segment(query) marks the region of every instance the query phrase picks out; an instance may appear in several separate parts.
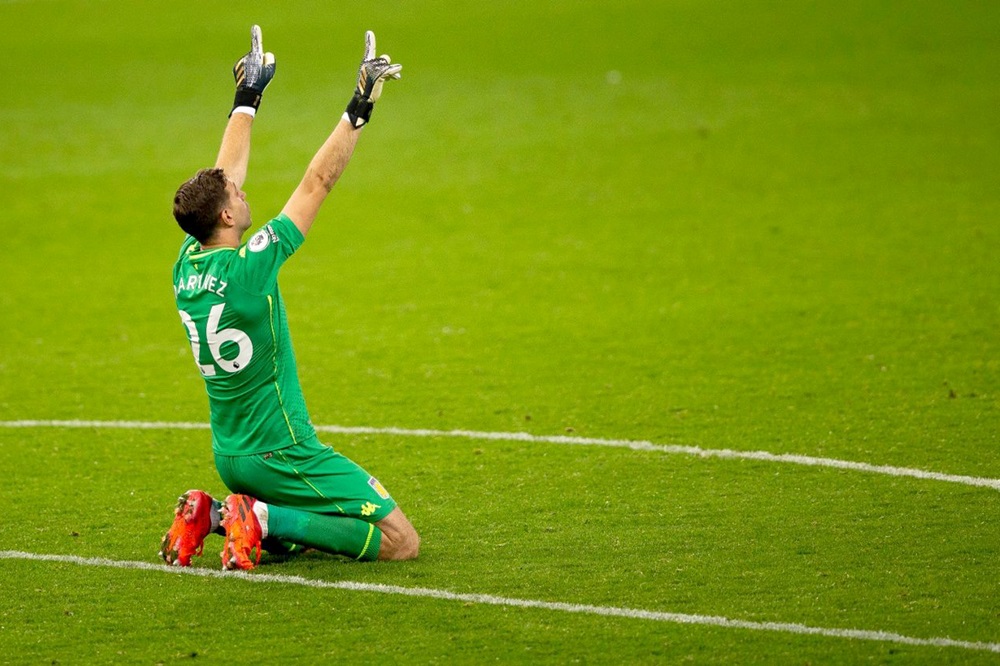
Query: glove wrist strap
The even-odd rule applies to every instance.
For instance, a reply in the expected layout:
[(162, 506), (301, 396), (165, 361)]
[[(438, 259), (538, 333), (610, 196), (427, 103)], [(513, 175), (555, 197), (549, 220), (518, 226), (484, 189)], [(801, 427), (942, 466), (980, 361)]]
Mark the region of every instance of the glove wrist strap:
[(235, 94), (233, 106), (230, 116), (240, 107), (249, 107), (255, 112), (259, 107), (261, 100), (261, 93), (255, 91), (250, 89), (242, 88), (238, 88)]
[(232, 109), (230, 116), (231, 117), (236, 114), (240, 114), (240, 113), (248, 115), (251, 117), (255, 117), (256, 111), (258, 111), (251, 106), (237, 106)]
[(374, 102), (356, 92), (347, 106), (345, 114), (350, 123), (356, 128), (360, 128), (369, 122), (374, 106)]

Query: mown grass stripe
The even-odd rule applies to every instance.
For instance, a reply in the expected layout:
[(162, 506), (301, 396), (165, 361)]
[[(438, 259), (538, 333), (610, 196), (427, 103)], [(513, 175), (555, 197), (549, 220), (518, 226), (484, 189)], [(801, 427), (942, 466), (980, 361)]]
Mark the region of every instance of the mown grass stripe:
[[(729, 449), (709, 449), (696, 446), (666, 445), (648, 441), (536, 435), (526, 433), (488, 432), (461, 430), (409, 429), (391, 427), (380, 427), (321, 425), (316, 427), (316, 431), (333, 434), (381, 434), (408, 437), (454, 437), (458, 438), (628, 448), (634, 450), (686, 455), (708, 458), (740, 459), (841, 469), (860, 472), (961, 484), (1000, 490), (1000, 479), (950, 474), (910, 468), (793, 454), (777, 454), (764, 451), (741, 451)], [(196, 430), (209, 428), (208, 423), (182, 422), (109, 421), (89, 420), (15, 420), (0, 422), (0, 427), (17, 428), (49, 427), (66, 428), (174, 429)]]
[(297, 576), (197, 568), (181, 568), (139, 561), (128, 561), (53, 554), (43, 554), (6, 550), (0, 552), (0, 559), (13, 559), (71, 564), (83, 566), (139, 570), (217, 578), (228, 578), (251, 582), (398, 595), (486, 605), (513, 607), (681, 624), (818, 636), (843, 639), (887, 642), (924, 647), (953, 648), (1000, 653), (1000, 643), (957, 640), (947, 637), (918, 638), (887, 631), (815, 627), (798, 623), (748, 621), (717, 616), (667, 612), (621, 607), (599, 606), (506, 597), (484, 594), (457, 593), (439, 589), (304, 578)]

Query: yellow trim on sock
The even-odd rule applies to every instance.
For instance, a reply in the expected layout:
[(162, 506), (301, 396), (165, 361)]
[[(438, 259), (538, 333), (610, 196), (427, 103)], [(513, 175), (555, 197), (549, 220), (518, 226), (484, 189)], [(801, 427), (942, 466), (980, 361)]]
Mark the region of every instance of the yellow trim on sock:
[(361, 559), (365, 554), (371, 542), (374, 532), (375, 528), (374, 524), (369, 523), (369, 533), (363, 548), (360, 554), (356, 557), (356, 561)]

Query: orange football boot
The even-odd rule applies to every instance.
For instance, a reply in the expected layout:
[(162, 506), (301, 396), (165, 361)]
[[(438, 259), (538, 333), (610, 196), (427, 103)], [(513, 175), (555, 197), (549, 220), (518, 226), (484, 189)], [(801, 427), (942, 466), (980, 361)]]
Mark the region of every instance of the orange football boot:
[(226, 531), (225, 545), (221, 555), (223, 569), (252, 570), (260, 560), (262, 549), (261, 545), (262, 529), (253, 507), (256, 502), (255, 498), (245, 495), (234, 494), (227, 497), (221, 510), (222, 526)]
[(190, 490), (179, 497), (173, 524), (162, 540), (159, 555), (167, 564), (178, 566), (190, 566), (192, 555), (202, 555), (204, 540), (211, 530), (211, 513), (213, 498), (202, 490)]

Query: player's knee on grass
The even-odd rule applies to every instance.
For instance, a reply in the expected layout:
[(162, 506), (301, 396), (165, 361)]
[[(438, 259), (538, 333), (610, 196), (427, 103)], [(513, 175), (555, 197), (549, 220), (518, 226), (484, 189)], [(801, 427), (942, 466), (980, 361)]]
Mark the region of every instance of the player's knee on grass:
[(419, 553), (420, 538), (416, 531), (401, 510), (397, 507), (387, 516), (375, 524), (382, 532), (381, 544), (378, 556), (378, 560), (406, 560), (415, 559)]

